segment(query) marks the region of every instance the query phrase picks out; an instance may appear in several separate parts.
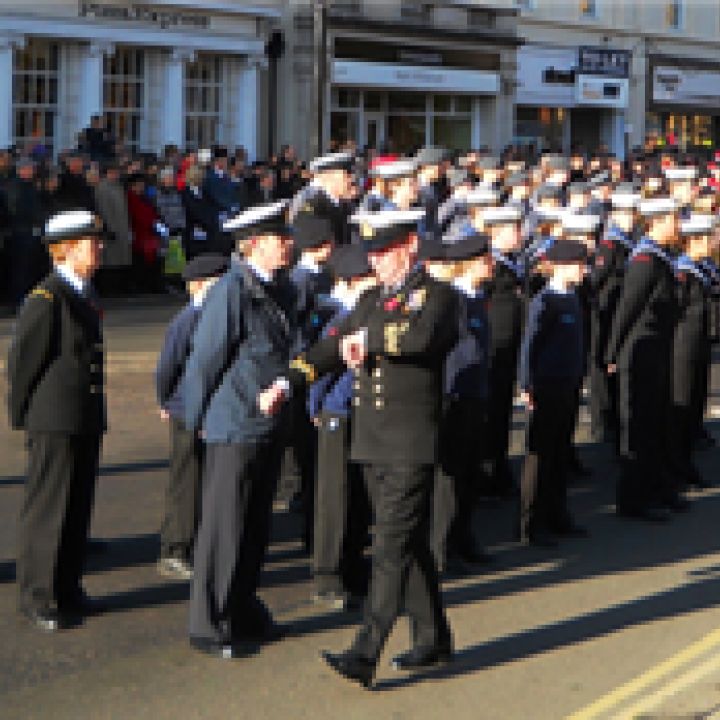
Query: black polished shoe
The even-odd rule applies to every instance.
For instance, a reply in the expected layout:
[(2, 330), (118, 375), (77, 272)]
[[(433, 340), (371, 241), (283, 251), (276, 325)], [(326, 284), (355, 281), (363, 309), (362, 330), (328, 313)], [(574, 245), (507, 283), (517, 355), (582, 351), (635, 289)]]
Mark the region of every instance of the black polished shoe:
[(520, 539), (520, 543), (525, 546), (529, 546), (541, 548), (554, 548), (558, 545), (557, 541), (548, 534), (543, 532), (536, 532), (526, 535), (521, 535)]
[(567, 522), (551, 528), (551, 532), (555, 535), (566, 538), (586, 538), (589, 534), (587, 529), (572, 522)]
[(350, 681), (360, 684), (366, 689), (371, 688), (375, 670), (375, 662), (360, 657), (349, 652), (338, 654), (331, 653), (327, 651), (321, 651), (321, 658), (328, 666), (338, 674)]
[(451, 661), (453, 653), (451, 648), (447, 647), (417, 647), (406, 653), (397, 656), (392, 659), (390, 665), (394, 670), (404, 672), (421, 670), (447, 664)]
[(271, 619), (261, 623), (253, 625), (246, 624), (233, 631), (233, 637), (238, 639), (239, 642), (262, 643), (267, 644), (275, 642), (283, 638), (286, 633), (286, 629)]
[(66, 615), (55, 609), (51, 608), (23, 608), (20, 613), (38, 629), (44, 632), (56, 632), (68, 628), (71, 624)]
[(668, 511), (654, 508), (627, 508), (617, 507), (616, 514), (620, 517), (652, 523), (663, 523), (669, 521), (670, 517)]

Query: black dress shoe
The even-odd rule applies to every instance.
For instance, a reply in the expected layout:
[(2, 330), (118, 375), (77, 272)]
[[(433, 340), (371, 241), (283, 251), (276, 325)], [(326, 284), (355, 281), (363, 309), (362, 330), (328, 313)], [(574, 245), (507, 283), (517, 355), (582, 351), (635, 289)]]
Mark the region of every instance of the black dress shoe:
[(525, 546), (530, 546), (542, 548), (553, 548), (557, 547), (557, 541), (548, 534), (543, 532), (535, 532), (528, 535), (521, 535), (520, 539), (520, 543)]
[(270, 643), (275, 642), (283, 638), (286, 632), (285, 628), (271, 620), (265, 622), (253, 625), (246, 624), (241, 626), (237, 629), (233, 628), (233, 638), (240, 642), (263, 643)]
[(663, 523), (668, 521), (670, 518), (668, 511), (654, 508), (626, 508), (618, 507), (616, 511), (618, 516), (631, 519), (654, 523)]
[(558, 536), (568, 538), (584, 538), (588, 537), (588, 533), (587, 529), (572, 522), (568, 522), (551, 528), (552, 533)]
[(53, 608), (22, 608), (21, 612), (25, 618), (31, 622), (36, 628), (45, 632), (56, 632), (68, 628), (70, 624), (69, 620), (64, 614)]
[(452, 650), (448, 647), (417, 647), (406, 653), (397, 656), (392, 659), (390, 664), (393, 669), (397, 671), (416, 671), (430, 668), (449, 663), (452, 658)]
[(321, 651), (321, 658), (328, 666), (338, 674), (350, 681), (360, 684), (366, 689), (371, 688), (375, 670), (375, 663), (371, 661), (348, 652), (340, 654), (334, 654), (327, 651)]

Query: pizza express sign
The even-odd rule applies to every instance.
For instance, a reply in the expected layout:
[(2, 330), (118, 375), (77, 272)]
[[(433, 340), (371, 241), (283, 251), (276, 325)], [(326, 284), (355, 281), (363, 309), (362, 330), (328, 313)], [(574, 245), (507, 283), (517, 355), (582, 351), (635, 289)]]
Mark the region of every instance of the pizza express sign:
[(631, 55), (630, 51), (601, 47), (579, 47), (579, 73), (585, 75), (599, 75), (618, 78), (629, 78)]
[(208, 16), (172, 10), (159, 10), (155, 7), (139, 4), (128, 5), (116, 3), (94, 2), (86, 0), (79, 0), (79, 16), (84, 17), (93, 17), (99, 19), (119, 21), (141, 22), (158, 25), (162, 28), (179, 27), (208, 28), (210, 23)]

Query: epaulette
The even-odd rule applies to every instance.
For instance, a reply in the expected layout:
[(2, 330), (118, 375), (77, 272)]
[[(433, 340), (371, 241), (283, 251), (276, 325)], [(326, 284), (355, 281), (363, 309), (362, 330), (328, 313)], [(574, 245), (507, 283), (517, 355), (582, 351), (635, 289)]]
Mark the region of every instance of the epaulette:
[(54, 297), (52, 293), (46, 289), (42, 287), (35, 287), (30, 293), (30, 297), (41, 297), (49, 301), (53, 301)]

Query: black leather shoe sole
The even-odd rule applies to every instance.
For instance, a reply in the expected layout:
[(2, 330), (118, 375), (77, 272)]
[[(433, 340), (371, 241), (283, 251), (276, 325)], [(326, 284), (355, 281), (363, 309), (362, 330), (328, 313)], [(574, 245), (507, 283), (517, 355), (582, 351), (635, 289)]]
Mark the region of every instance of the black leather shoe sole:
[(44, 610), (22, 609), (21, 613), (24, 618), (37, 629), (48, 633), (52, 633), (68, 629), (72, 624), (67, 616), (54, 610)]
[(414, 657), (413, 652), (397, 656), (391, 660), (390, 665), (393, 670), (400, 672), (407, 672), (418, 671), (446, 665), (451, 662), (453, 655), (452, 651), (446, 650), (441, 650)]
[(346, 655), (337, 655), (323, 650), (320, 655), (321, 660), (336, 673), (351, 682), (359, 684), (366, 689), (371, 689), (374, 675), (374, 665), (368, 661), (364, 661), (358, 658), (351, 658)]

